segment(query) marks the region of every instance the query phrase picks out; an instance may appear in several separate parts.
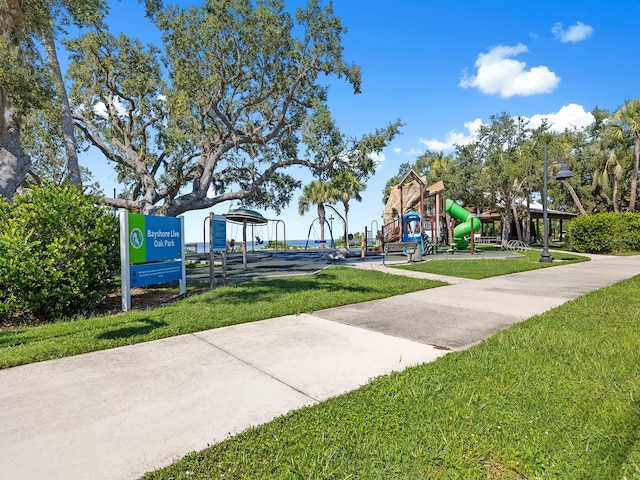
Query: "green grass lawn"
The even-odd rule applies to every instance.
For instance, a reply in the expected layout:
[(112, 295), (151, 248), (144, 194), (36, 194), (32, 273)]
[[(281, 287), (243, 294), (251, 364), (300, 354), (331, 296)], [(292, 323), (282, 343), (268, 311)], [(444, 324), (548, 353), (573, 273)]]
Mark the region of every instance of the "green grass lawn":
[(496, 334), (473, 348), (448, 354), (434, 362), (376, 379), (361, 389), (291, 413), (187, 457), (168, 468), (147, 474), (146, 479), (511, 479), (557, 478), (568, 479), (640, 479), (640, 275), (627, 281), (593, 292)]
[(540, 251), (527, 250), (522, 253), (522, 258), (512, 259), (437, 259), (395, 267), (414, 271), (474, 279), (479, 279), (549, 267), (556, 266), (560, 263), (573, 263), (590, 260), (586, 257), (562, 252), (552, 252), (553, 263), (539, 263)]
[(255, 281), (217, 288), (203, 294), (195, 295), (154, 310), (129, 312), (115, 315), (64, 322), (58, 322), (35, 327), (13, 328), (0, 331), (0, 369), (8, 367), (110, 348), (241, 323), (317, 310), (341, 305), (357, 303), (445, 285), (441, 282), (415, 279), (344, 267), (333, 266), (316, 275)]

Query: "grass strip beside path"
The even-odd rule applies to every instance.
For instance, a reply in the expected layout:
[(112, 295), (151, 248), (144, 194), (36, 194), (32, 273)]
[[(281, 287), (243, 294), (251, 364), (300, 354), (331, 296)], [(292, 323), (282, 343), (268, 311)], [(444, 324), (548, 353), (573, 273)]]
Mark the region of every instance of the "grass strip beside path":
[(245, 479), (383, 479), (590, 478), (605, 479), (640, 478), (640, 294), (640, 276), (586, 295), (500, 332), (469, 350), (450, 353), (434, 362), (378, 378), (361, 389), (291, 413), (187, 457), (168, 468), (147, 474), (145, 479), (199, 479), (222, 478)]
[(532, 270), (565, 264), (589, 261), (588, 257), (562, 252), (553, 252), (553, 263), (543, 263), (539, 262), (541, 252), (532, 250), (517, 253), (523, 254), (522, 258), (508, 259), (438, 259), (395, 267), (420, 272), (474, 279), (480, 279)]
[(191, 296), (155, 310), (130, 312), (114, 315), (67, 322), (60, 322), (34, 327), (14, 328), (0, 331), (0, 369), (8, 367), (106, 349), (215, 328), (367, 301), (445, 285), (439, 281), (420, 280), (345, 267), (333, 266), (315, 275), (246, 282), (218, 288), (203, 294)]

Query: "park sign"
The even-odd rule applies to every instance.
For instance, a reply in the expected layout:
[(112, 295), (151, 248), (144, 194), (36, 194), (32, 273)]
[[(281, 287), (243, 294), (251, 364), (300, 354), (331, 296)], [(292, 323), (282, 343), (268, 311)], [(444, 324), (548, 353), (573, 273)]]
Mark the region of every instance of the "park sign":
[(181, 218), (153, 216), (128, 213), (129, 260), (131, 264), (137, 264), (181, 258), (182, 246)]
[(214, 215), (212, 212), (210, 215), (210, 231), (211, 235), (210, 242), (213, 251), (221, 252), (226, 251), (227, 246), (226, 241), (226, 217), (223, 215)]
[(125, 210), (120, 210), (120, 236), (122, 292), (122, 311), (128, 311), (131, 307), (130, 288), (139, 287), (176, 280), (180, 280), (180, 293), (186, 293), (186, 276), (184, 250), (184, 218), (154, 216), (130, 213)]

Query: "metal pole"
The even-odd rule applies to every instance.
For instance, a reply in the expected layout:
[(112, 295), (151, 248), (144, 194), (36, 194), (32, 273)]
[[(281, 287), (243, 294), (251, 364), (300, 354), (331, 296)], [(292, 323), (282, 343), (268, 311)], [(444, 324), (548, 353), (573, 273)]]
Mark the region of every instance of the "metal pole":
[(361, 244), (361, 258), (365, 258), (366, 256), (366, 250), (367, 244), (366, 246), (368, 232), (367, 229), (367, 227), (365, 225), (364, 233)]
[[(214, 215), (211, 211), (208, 218), (209, 224), (209, 288), (212, 289), (215, 287), (215, 262), (214, 242), (214, 238), (213, 219)], [(206, 253), (206, 243), (204, 243), (204, 249)]]
[(246, 234), (247, 222), (245, 219), (243, 222), (243, 235), (242, 254), (242, 258), (243, 270), (247, 271), (247, 236)]
[(227, 285), (227, 254), (225, 250), (224, 249), (221, 253), (222, 269), (222, 281), (223, 285)]
[(548, 182), (548, 167), (547, 148), (547, 144), (544, 144), (544, 160), (543, 183), (543, 191), (542, 202), (543, 208), (544, 244), (542, 252), (540, 257), (539, 262), (548, 263), (552, 262), (548, 247), (549, 239), (548, 234), (547, 215), (548, 217), (547, 208)]
[(121, 265), (121, 281), (122, 311), (126, 312), (131, 310), (131, 297), (130, 290), (131, 280), (130, 276), (129, 237), (128, 212), (124, 209), (120, 209), (119, 213), (120, 229), (120, 243)]
[(180, 223), (181, 249), (181, 278), (179, 282), (180, 294), (185, 294), (187, 286), (186, 275), (186, 265), (185, 242), (185, 235), (184, 220), (184, 216), (179, 216)]

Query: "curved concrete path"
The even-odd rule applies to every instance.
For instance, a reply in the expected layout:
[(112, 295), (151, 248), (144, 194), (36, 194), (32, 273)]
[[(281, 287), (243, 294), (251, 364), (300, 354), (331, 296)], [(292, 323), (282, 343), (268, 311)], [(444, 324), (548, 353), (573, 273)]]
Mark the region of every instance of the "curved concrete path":
[[(455, 279), (457, 283), (444, 287), (360, 304), (319, 311), (311, 315), (288, 316), (24, 366), (0, 371), (0, 466), (3, 478), (38, 479), (131, 479), (140, 477), (144, 472), (167, 465), (186, 454), (295, 409), (358, 388), (372, 378), (416, 364), (432, 361), (452, 349), (466, 348), (498, 330), (555, 307), (588, 292), (640, 274), (640, 257), (592, 257), (594, 261), (475, 281)], [(354, 262), (355, 267), (400, 271), (384, 267), (378, 262)]]

